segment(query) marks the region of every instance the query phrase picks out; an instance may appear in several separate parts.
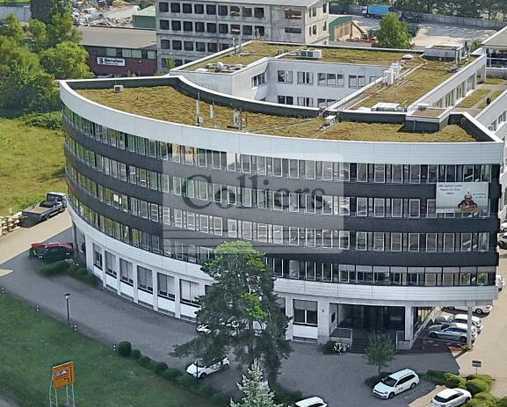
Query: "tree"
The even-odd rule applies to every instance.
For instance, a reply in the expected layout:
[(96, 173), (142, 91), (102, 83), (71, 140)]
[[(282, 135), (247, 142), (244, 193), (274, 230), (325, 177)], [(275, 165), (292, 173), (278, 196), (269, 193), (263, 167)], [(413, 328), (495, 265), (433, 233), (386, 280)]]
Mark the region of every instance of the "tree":
[(45, 23), (39, 20), (35, 19), (31, 19), (29, 23), (28, 30), (30, 37), (29, 42), (30, 40), (30, 47), (33, 52), (40, 52), (48, 47), (48, 37), (47, 28)]
[(24, 41), (25, 34), (24, 33), (23, 28), (18, 18), (15, 15), (11, 14), (5, 19), (5, 23), (2, 25), (0, 25), (0, 36), (4, 36), (9, 38), (15, 42), (15, 43), (20, 44)]
[(52, 15), (50, 24), (47, 25), (48, 38), (48, 42), (47, 44), (48, 48), (53, 47), (62, 42), (73, 42), (77, 44), (80, 43), (81, 35), (74, 25), (72, 16), (70, 12), (67, 12), (62, 14), (56, 13)]
[(58, 88), (53, 77), (44, 71), (41, 66), (37, 55), (31, 52), (25, 47), (21, 46), (10, 38), (4, 37), (0, 37), (0, 87), (0, 108), (4, 109), (27, 112), (45, 112), (55, 110), (59, 107)]
[(382, 368), (389, 366), (390, 362), (394, 359), (395, 353), (395, 348), (390, 338), (384, 335), (379, 335), (373, 334), (368, 339), (368, 345), (366, 349), (366, 355), (368, 360), (368, 364), (376, 366), (378, 370), (378, 376), (380, 376)]
[(48, 24), (51, 22), (51, 16), (56, 13), (61, 14), (67, 13), (72, 11), (72, 5), (70, 0), (35, 0), (31, 2), (31, 15), (33, 19), (36, 19)]
[(45, 50), (40, 53), (40, 61), (45, 70), (50, 74), (54, 75), (56, 79), (88, 78), (91, 77), (91, 73), (88, 64), (87, 66), (88, 55), (87, 51), (82, 47), (75, 43), (69, 42), (63, 42), (56, 45), (56, 47)]
[(408, 25), (400, 20), (398, 15), (394, 13), (390, 13), (383, 18), (380, 24), (380, 28), (377, 34), (377, 39), (380, 47), (404, 49), (410, 48), (411, 42), (411, 37), (408, 30)]
[(238, 383), (238, 388), (244, 395), (239, 403), (237, 403), (231, 400), (230, 407), (282, 407), (282, 405), (274, 403), (274, 394), (266, 384), (263, 378), (263, 373), (259, 363), (256, 359), (249, 369), (248, 368), (247, 374), (242, 376), (242, 384)]
[(203, 270), (215, 280), (214, 284), (209, 287), (206, 294), (199, 299), (201, 308), (197, 313), (197, 323), (206, 326), (208, 333), (198, 336), (189, 342), (175, 347), (174, 355), (181, 357), (191, 355), (201, 359), (205, 364), (222, 357), (232, 350), (241, 366), (250, 366), (257, 359), (265, 370), (271, 383), (275, 382), (281, 365), (281, 360), (289, 355), (291, 349), (286, 337), (286, 331), (289, 321), (278, 305), (278, 298), (273, 291), (273, 275), (266, 265), (261, 254), (249, 242), (235, 241), (221, 244), (215, 250), (215, 258), (204, 265)]

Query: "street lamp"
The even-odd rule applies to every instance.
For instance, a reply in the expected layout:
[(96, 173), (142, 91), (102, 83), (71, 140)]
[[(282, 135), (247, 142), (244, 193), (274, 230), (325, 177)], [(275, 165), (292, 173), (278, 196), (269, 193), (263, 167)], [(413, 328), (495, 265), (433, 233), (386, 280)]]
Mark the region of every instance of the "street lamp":
[(70, 325), (70, 299), (71, 295), (70, 293), (66, 293), (65, 296), (66, 303), (67, 319), (67, 324)]

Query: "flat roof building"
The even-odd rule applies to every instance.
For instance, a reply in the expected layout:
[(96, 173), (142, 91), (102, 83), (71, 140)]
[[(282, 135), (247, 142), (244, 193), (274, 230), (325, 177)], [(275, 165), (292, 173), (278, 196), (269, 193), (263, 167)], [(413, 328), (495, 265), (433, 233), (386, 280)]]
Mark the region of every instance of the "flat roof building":
[(71, 213), (77, 245), (88, 267), (107, 288), (135, 302), (178, 318), (195, 319), (199, 297), (213, 281), (200, 268), (220, 242), (238, 239), (251, 241), (264, 255), (276, 278), (275, 290), (282, 298), (284, 312), (292, 318), (288, 332), (289, 338), (322, 341), (353, 331), (355, 335), (374, 329), (396, 335), (398, 348), (410, 348), (435, 307), (491, 304), (496, 298), (497, 236), (503, 142), (469, 113), (456, 111), (456, 105), (472, 93), (485, 78), (486, 56), (468, 57), (459, 63), (428, 60), (421, 53), (403, 50), (363, 49), (254, 41), (172, 70), (169, 76), (115, 80), (67, 81), (60, 83), (66, 136), (65, 149)]
[(328, 0), (263, 0), (255, 2), (243, 0), (234, 1), (230, 0), (220, 2), (212, 1), (196, 1), (192, 0), (188, 2), (157, 0), (157, 43), (159, 51), (159, 69), (166, 70), (231, 47), (233, 45), (255, 39), (301, 43), (325, 43), (328, 38)]

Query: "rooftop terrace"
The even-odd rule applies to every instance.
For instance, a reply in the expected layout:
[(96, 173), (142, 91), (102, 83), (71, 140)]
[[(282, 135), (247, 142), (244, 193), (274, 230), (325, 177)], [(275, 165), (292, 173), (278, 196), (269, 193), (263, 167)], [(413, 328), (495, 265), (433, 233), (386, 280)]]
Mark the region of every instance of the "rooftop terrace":
[[(404, 130), (402, 125), (398, 124), (365, 123), (349, 122), (338, 122), (334, 125), (325, 128), (323, 119), (319, 117), (313, 118), (302, 118), (281, 116), (259, 113), (243, 112), (242, 116), (244, 124), (241, 131), (246, 132), (290, 137), (338, 140), (414, 142), (468, 142), (476, 140), (459, 126), (451, 125), (436, 133), (412, 133)], [(116, 93), (111, 89), (83, 89), (78, 91), (82, 96), (103, 105), (119, 110), (155, 119), (189, 125), (195, 125), (196, 107), (196, 100), (182, 93), (171, 86), (125, 88), (122, 92)], [(209, 118), (209, 104), (200, 100), (199, 105), (200, 115), (204, 118), (203, 127), (237, 131), (232, 125), (233, 108), (227, 106), (214, 106), (214, 119)]]

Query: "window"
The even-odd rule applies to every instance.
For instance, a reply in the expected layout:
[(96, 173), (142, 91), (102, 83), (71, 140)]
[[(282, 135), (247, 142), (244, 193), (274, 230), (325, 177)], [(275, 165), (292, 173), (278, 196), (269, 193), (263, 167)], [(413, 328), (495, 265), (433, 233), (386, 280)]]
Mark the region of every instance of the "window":
[(168, 12), (169, 10), (169, 6), (167, 2), (160, 2), (159, 5), (159, 11), (162, 12)]
[(290, 34), (300, 34), (302, 33), (302, 29), (298, 27), (285, 27), (284, 29), (285, 33)]
[(176, 20), (172, 20), (171, 22), (171, 26), (173, 31), (181, 31), (181, 22)]
[(402, 235), (401, 233), (393, 232), (391, 234), (391, 251), (398, 252), (402, 250)]
[(215, 5), (210, 4), (206, 5), (206, 14), (209, 15), (215, 15), (217, 14), (217, 10), (216, 5)]
[(408, 236), (408, 250), (411, 252), (418, 252), (419, 250), (419, 234), (417, 233), (409, 233)]
[(257, 25), (253, 28), (255, 28), (255, 33), (256, 37), (261, 38), (259, 37), (264, 37), (265, 33), (265, 29), (264, 26), (257, 26)]
[(421, 171), (420, 165), (410, 165), (410, 183), (415, 184), (416, 184), (420, 183), (420, 179)]
[(382, 198), (374, 198), (374, 216), (377, 217), (384, 217), (385, 215), (385, 200)]
[(472, 250), (472, 233), (462, 233), (461, 236), (461, 251), (466, 252), (468, 252)]
[(175, 296), (175, 286), (174, 288), (175, 281), (174, 277), (159, 273), (157, 274), (158, 281), (158, 295), (169, 299), (174, 300)]
[(253, 16), (253, 12), (252, 8), (248, 7), (243, 7), (242, 10), (242, 16), (248, 18)]
[(216, 33), (217, 27), (216, 29), (217, 25), (214, 23), (207, 23), (206, 26), (206, 31), (209, 33)]
[(239, 35), (241, 31), (241, 26), (238, 24), (232, 24), (231, 27), (231, 33), (235, 35)]
[(293, 71), (278, 70), (277, 73), (278, 82), (281, 83), (293, 83)]
[(427, 212), (426, 216), (429, 218), (436, 218), (436, 200), (434, 199), (427, 199), (426, 205), (427, 207)]
[(363, 251), (367, 250), (367, 232), (356, 232), (356, 250), (360, 250)]
[(297, 72), (297, 83), (299, 84), (308, 85), (312, 85), (313, 81), (313, 73), (311, 72)]
[(261, 73), (252, 77), (251, 79), (251, 83), (252, 87), (257, 87), (265, 84), (266, 83), (266, 79), (265, 72), (264, 72), (262, 73)]
[(350, 241), (350, 232), (348, 231), (339, 231), (339, 248), (342, 249), (347, 250), (349, 249)]
[(228, 32), (228, 24), (219, 24), (219, 33), (223, 34), (227, 34)]
[(129, 284), (127, 285), (133, 286), (133, 274), (132, 263), (129, 262), (123, 259), (120, 259), (120, 280), (124, 283)]
[(184, 41), (184, 50), (187, 51), (193, 51), (194, 47), (194, 45), (192, 41)]
[(454, 252), (454, 234), (452, 233), (444, 233), (444, 237), (443, 250), (445, 252)]
[(205, 31), (205, 27), (204, 22), (195, 22), (195, 31), (201, 33)]
[(217, 43), (209, 43), (207, 44), (208, 52), (213, 53), (217, 52)]
[(116, 268), (116, 264), (115, 256), (110, 253), (106, 251), (105, 252), (106, 273), (114, 277), (118, 276), (117, 275)]
[(137, 266), (138, 288), (141, 290), (151, 293), (153, 292), (153, 288), (152, 271), (149, 269), (145, 268), (141, 266)]
[(161, 20), (163, 19), (159, 20), (159, 26), (161, 30), (169, 30), (170, 26), (169, 25), (169, 20)]
[(394, 183), (402, 183), (403, 181), (403, 166), (401, 165), (392, 165), (391, 168), (391, 182)]
[(230, 9), (230, 15), (234, 17), (239, 17), (240, 15), (240, 10), (239, 6), (231, 6)]
[(293, 300), (294, 316), (294, 324), (314, 326), (318, 326), (317, 306), (317, 302), (315, 301)]
[(438, 234), (436, 233), (427, 233), (426, 236), (426, 252), (436, 252), (438, 247), (437, 245), (438, 239)]
[(419, 199), (410, 199), (409, 202), (409, 217), (412, 218), (418, 218), (420, 215), (420, 203)]
[(373, 250), (376, 251), (384, 251), (384, 233), (382, 232), (374, 232), (373, 235)]
[(227, 16), (228, 14), (228, 7), (224, 5), (219, 5), (218, 8), (218, 15), (221, 16)]
[(384, 183), (385, 181), (385, 166), (382, 164), (375, 164), (374, 167), (374, 182), (379, 183)]
[(192, 12), (192, 4), (188, 3), (183, 3), (182, 8), (184, 14), (191, 14)]
[(196, 47), (196, 51), (199, 52), (205, 52), (206, 50), (206, 44), (203, 42), (197, 42), (195, 43)]
[(356, 216), (360, 216), (362, 217), (367, 216), (368, 210), (368, 199), (363, 197), (358, 197), (356, 200)]
[(402, 205), (403, 200), (400, 198), (393, 198), (391, 201), (391, 216), (394, 217), (402, 217), (403, 213), (403, 203)]
[(482, 252), (488, 251), (489, 249), (489, 234), (485, 232), (483, 232), (478, 234), (478, 250)]
[(188, 32), (192, 32), (193, 30), (193, 23), (190, 21), (184, 21), (183, 24), (183, 31)]
[(194, 4), (194, 13), (197, 14), (204, 14), (204, 5), (202, 4)]
[(357, 166), (357, 178), (356, 176), (357, 182), (367, 182), (368, 180), (368, 168), (367, 164), (363, 163), (358, 163)]
[(264, 18), (265, 12), (264, 13), (264, 8), (260, 7), (255, 7), (254, 10), (254, 17), (256, 18), (260, 18), (260, 19)]
[(297, 99), (297, 103), (299, 106), (312, 107), (313, 105), (313, 98), (307, 97), (299, 97), (298, 95)]
[(102, 252), (100, 248), (94, 244), (93, 245), (93, 262), (94, 266), (101, 270), (103, 269), (103, 261)]
[(199, 284), (197, 283), (181, 279), (180, 282), (180, 301), (185, 304), (192, 305), (198, 305), (199, 288)]
[(180, 3), (171, 3), (171, 12), (174, 13), (180, 13), (181, 10)]

